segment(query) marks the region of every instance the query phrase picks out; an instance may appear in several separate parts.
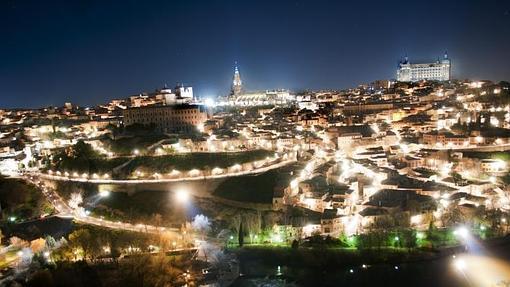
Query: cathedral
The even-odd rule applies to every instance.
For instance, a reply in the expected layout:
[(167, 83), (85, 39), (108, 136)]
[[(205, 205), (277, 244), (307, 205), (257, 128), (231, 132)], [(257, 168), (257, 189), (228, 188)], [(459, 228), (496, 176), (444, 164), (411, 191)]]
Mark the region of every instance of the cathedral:
[(239, 96), (242, 92), (242, 83), (238, 67), (236, 62), (235, 68), (232, 85), (231, 91), (231, 95), (234, 96)]
[(232, 84), (230, 93), (227, 97), (223, 98), (219, 101), (219, 105), (246, 106), (276, 105), (285, 104), (293, 100), (293, 96), (291, 96), (287, 90), (269, 90), (257, 92), (250, 92), (248, 93), (244, 91), (240, 74), (238, 67), (236, 62), (234, 69), (234, 74), (232, 80)]

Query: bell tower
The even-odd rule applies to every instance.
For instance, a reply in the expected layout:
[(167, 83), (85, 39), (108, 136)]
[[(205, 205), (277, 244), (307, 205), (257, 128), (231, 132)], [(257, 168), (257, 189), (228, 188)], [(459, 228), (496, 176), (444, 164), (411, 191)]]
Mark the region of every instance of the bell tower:
[(241, 78), (237, 64), (237, 61), (235, 64), (235, 67), (233, 79), (231, 90), (231, 95), (237, 96), (241, 94), (242, 92), (242, 83)]

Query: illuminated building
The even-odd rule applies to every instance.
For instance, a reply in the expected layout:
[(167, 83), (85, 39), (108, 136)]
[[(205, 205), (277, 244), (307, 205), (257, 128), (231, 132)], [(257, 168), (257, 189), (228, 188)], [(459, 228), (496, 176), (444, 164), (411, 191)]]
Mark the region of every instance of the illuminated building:
[(204, 106), (197, 105), (186, 105), (155, 106), (151, 106), (135, 108), (129, 108), (123, 111), (123, 117), (124, 125), (127, 126), (135, 124), (147, 125), (155, 125), (156, 130), (163, 132), (191, 132), (198, 126), (202, 125), (207, 119), (207, 113)]
[(434, 63), (410, 63), (406, 56), (404, 60), (400, 62), (397, 72), (397, 80), (401, 82), (413, 82), (425, 80), (447, 81), (450, 80), (451, 62), (448, 56), (446, 52), (442, 60), (438, 60)]
[(193, 99), (193, 90), (191, 86), (185, 86), (181, 84), (182, 85), (178, 85), (175, 89), (176, 98), (179, 99), (180, 99), (185, 102), (191, 102)]
[(274, 105), (281, 105), (286, 104), (294, 98), (287, 90), (268, 90), (268, 91), (245, 93), (241, 94), (237, 96), (231, 96), (225, 101), (220, 101), (218, 105), (244, 106), (251, 106)]
[(238, 64), (236, 64), (234, 73), (232, 86), (231, 89), (231, 95), (236, 96), (240, 95), (242, 92), (242, 83), (239, 71), (237, 65)]
[(281, 105), (286, 104), (294, 99), (294, 96), (290, 95), (289, 91), (285, 90), (269, 90), (257, 92), (250, 92), (248, 93), (244, 92), (240, 75), (237, 65), (236, 64), (235, 68), (231, 90), (229, 96), (220, 98), (217, 105), (224, 106), (250, 106), (273, 105)]

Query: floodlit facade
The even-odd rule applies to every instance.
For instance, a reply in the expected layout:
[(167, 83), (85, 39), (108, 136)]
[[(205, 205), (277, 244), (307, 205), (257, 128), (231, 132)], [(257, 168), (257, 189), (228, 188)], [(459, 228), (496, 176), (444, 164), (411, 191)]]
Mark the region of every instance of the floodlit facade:
[(287, 90), (267, 90), (269, 91), (258, 92), (246, 93), (236, 96), (231, 96), (225, 101), (220, 101), (219, 105), (244, 106), (251, 106), (274, 105), (281, 105), (286, 104), (294, 99)]
[(286, 104), (294, 100), (295, 97), (291, 95), (288, 90), (269, 90), (257, 92), (246, 92), (244, 91), (242, 82), (238, 67), (236, 64), (234, 71), (233, 80), (232, 82), (231, 91), (229, 95), (219, 100), (218, 105), (223, 106), (252, 106), (275, 105), (281, 105)]
[(207, 113), (205, 107), (198, 105), (174, 105), (170, 106), (154, 106), (134, 108), (129, 108), (123, 111), (123, 117), (124, 125), (127, 126), (135, 124), (149, 125), (154, 124), (157, 130), (164, 132), (189, 132), (203, 125), (203, 124), (207, 119)]
[(236, 63), (231, 90), (231, 94), (234, 96), (237, 96), (241, 94), (242, 92), (242, 83), (240, 75), (239, 70)]
[(450, 80), (451, 66), (451, 62), (446, 52), (442, 60), (438, 60), (433, 63), (410, 63), (406, 56), (404, 60), (400, 62), (397, 72), (397, 80), (401, 82), (415, 82), (425, 80), (446, 81)]

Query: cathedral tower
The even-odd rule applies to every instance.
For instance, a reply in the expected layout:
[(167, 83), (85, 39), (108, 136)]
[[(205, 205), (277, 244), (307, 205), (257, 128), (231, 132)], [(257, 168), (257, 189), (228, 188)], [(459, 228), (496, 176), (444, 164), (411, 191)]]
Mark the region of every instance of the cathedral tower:
[(237, 96), (241, 94), (242, 92), (242, 83), (239, 71), (237, 65), (237, 61), (235, 67), (235, 68), (232, 85), (231, 92), (232, 95)]

